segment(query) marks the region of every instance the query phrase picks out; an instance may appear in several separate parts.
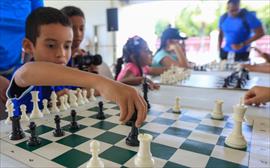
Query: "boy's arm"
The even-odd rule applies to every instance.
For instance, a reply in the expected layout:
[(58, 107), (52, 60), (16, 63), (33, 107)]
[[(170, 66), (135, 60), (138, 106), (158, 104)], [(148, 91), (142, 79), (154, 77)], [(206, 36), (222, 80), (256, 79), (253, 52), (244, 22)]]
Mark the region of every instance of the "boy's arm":
[(72, 68), (52, 63), (46, 62), (31, 62), (26, 64), (16, 71), (14, 78), (16, 84), (20, 87), (27, 87), (32, 85), (39, 86), (57, 86), (61, 85), (68, 86), (76, 86), (88, 88), (93, 88), (100, 92), (101, 96), (108, 100), (116, 102), (119, 106), (121, 111), (120, 116), (120, 121), (127, 122), (131, 117), (136, 107), (138, 112), (136, 124), (139, 127), (145, 119), (146, 117), (147, 106), (144, 100), (135, 89), (124, 84), (90, 73), (82, 71)]

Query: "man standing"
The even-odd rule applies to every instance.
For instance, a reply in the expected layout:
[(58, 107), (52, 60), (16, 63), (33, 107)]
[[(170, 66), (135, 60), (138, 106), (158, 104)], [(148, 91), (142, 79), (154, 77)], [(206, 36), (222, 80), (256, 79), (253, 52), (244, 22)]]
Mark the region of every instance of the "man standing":
[[(220, 17), (219, 24), (219, 35), (218, 48), (220, 51), (220, 56), (221, 60), (227, 59), (229, 51), (235, 54), (234, 61), (249, 61), (249, 48), (251, 43), (256, 40), (260, 38), (264, 35), (264, 31), (262, 27), (262, 23), (260, 21), (256, 16), (254, 12), (247, 11), (246, 9), (240, 9), (240, 0), (228, 0), (227, 5), (227, 12)], [(225, 44), (223, 48), (221, 48), (223, 37), (225, 38)]]
[(43, 0), (21, 0), (17, 1), (5, 0), (1, 0), (0, 3), (0, 60), (0, 75), (4, 76), (9, 79), (10, 79), (15, 70), (21, 65), (22, 61), (21, 55), (22, 53), (22, 41), (24, 37), (25, 27), (25, 22), (26, 18), (31, 11), (39, 7), (43, 6)]

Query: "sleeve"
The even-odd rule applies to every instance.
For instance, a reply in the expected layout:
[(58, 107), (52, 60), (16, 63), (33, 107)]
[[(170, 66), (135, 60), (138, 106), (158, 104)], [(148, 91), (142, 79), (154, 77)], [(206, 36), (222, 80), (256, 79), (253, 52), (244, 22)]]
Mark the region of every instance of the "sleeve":
[(163, 51), (161, 51), (157, 53), (154, 58), (154, 62), (157, 64), (160, 64), (161, 60), (165, 58), (164, 57), (168, 56), (167, 55), (167, 53)]
[(261, 26), (262, 26), (262, 24), (260, 20), (256, 17), (256, 13), (254, 12), (248, 12), (246, 16), (246, 19), (251, 29), (255, 29)]
[(43, 7), (44, 5), (44, 4), (43, 0), (32, 0), (31, 3), (31, 9), (32, 11), (40, 7)]
[(130, 71), (134, 76), (138, 76), (140, 74), (137, 68), (134, 64), (130, 63), (128, 63), (125, 68), (125, 72)]
[(13, 99), (15, 98), (20, 99), (30, 91), (32, 90), (34, 86), (24, 87), (19, 87), (16, 83), (13, 77), (8, 88), (6, 94), (9, 99)]

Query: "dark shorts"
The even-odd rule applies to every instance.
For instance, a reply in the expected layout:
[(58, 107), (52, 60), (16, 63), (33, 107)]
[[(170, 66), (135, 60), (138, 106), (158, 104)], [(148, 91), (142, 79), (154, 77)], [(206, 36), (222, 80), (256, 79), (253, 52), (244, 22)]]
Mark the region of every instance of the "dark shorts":
[[(249, 54), (251, 53), (247, 52), (244, 52), (240, 53), (235, 53), (235, 56), (234, 61), (249, 61)], [(227, 52), (222, 49), (220, 49), (220, 59), (223, 60), (227, 59), (228, 55), (228, 52)]]

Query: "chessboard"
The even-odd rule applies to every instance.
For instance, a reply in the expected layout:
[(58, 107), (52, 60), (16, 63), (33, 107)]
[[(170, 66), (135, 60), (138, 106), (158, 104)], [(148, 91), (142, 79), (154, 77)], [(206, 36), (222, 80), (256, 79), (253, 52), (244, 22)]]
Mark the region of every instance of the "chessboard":
[[(231, 132), (234, 126), (234, 122), (230, 115), (225, 115), (224, 120), (213, 120), (210, 115), (211, 111), (184, 107), (181, 108), (181, 114), (174, 114), (171, 107), (158, 104), (152, 104), (146, 120), (138, 132), (150, 134), (154, 137), (151, 143), (151, 152), (155, 161), (155, 167), (231, 167), (269, 167), (269, 137), (270, 127), (269, 120), (260, 118), (253, 118), (253, 125), (249, 125), (243, 122), (243, 134), (248, 144), (246, 149), (242, 150), (233, 149), (228, 147), (224, 144), (225, 139)], [(69, 126), (71, 119), (70, 110), (62, 112), (49, 114), (40, 119), (33, 119), (37, 126), (36, 129), (38, 137), (41, 139), (41, 144), (37, 146), (31, 147), (26, 144), (29, 137), (29, 122), (22, 122), (21, 125), (26, 135), (23, 139), (15, 141), (9, 140), (8, 136), (11, 131), (11, 125), (7, 125), (1, 122), (1, 153), (2, 153), (30, 167), (85, 167), (91, 157), (89, 144), (93, 139), (99, 141), (101, 145), (99, 157), (103, 160), (105, 167), (134, 167), (134, 158), (139, 148), (126, 145), (125, 140), (131, 129), (130, 126), (119, 124), (119, 108), (116, 104), (108, 102), (104, 103), (105, 120), (101, 120), (95, 119), (99, 109), (97, 102), (91, 102), (75, 109), (77, 112), (77, 121), (80, 126), (78, 130), (70, 130)], [(54, 137), (53, 132), (55, 128), (54, 117), (57, 113), (61, 118), (61, 127), (65, 132), (64, 137)]]

